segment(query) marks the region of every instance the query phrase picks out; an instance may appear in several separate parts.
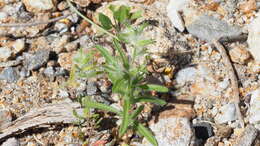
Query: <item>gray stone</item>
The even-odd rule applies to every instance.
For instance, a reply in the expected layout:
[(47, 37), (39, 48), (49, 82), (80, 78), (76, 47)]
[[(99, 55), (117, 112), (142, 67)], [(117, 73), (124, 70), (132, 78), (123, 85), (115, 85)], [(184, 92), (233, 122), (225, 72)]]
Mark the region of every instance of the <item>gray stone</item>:
[(193, 81), (197, 75), (197, 71), (198, 72), (196, 68), (192, 67), (187, 67), (189, 68), (185, 68), (179, 71), (176, 76), (176, 80), (178, 84), (183, 85), (187, 82)]
[(220, 112), (216, 115), (215, 119), (214, 119), (216, 123), (221, 124), (227, 123), (233, 121), (237, 119), (236, 112), (235, 104), (230, 104), (232, 103), (228, 104), (227, 104), (223, 106), (219, 109)]
[(201, 15), (203, 16), (200, 16), (187, 26), (186, 27), (189, 33), (203, 40), (210, 42), (215, 39), (218, 39), (222, 37), (228, 37), (237, 36), (241, 34), (242, 33), (240, 28), (235, 26), (231, 26), (227, 24), (227, 23), (212, 16), (205, 15)]
[(260, 109), (259, 111), (260, 105), (260, 88), (258, 88), (258, 89), (252, 92), (250, 104), (249, 113), (249, 123), (254, 124), (256, 124), (260, 122)]
[(11, 49), (7, 47), (0, 47), (0, 61), (5, 61), (9, 59), (11, 57), (12, 53)]
[(6, 140), (1, 146), (20, 146), (20, 143), (18, 139), (14, 138), (10, 138)]
[(30, 71), (23, 67), (20, 72), (21, 73), (19, 73), (21, 78), (29, 77), (30, 75)]
[(46, 64), (49, 58), (50, 51), (48, 50), (47, 50), (41, 49), (43, 50), (39, 50), (32, 56), (28, 55), (30, 56), (25, 57), (24, 64), (28, 70), (36, 70), (40, 68), (41, 67)]
[(87, 89), (87, 94), (90, 95), (95, 95), (97, 91), (97, 86), (95, 82), (89, 81), (88, 80)]
[(53, 67), (47, 67), (43, 72), (45, 76), (50, 77), (54, 77), (55, 76), (55, 72)]
[(10, 83), (15, 82), (20, 78), (19, 74), (16, 68), (10, 67), (8, 67), (4, 69), (0, 75), (0, 79), (5, 80)]

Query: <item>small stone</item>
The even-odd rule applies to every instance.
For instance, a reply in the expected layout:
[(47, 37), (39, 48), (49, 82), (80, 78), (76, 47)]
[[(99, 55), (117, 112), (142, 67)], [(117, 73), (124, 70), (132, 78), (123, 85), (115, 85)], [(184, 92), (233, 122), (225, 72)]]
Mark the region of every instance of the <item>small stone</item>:
[(186, 7), (190, 0), (177, 0), (179, 1), (174, 0), (170, 0), (167, 6), (167, 15), (170, 19), (175, 28), (176, 28), (180, 31), (183, 32), (185, 30), (185, 26), (182, 18), (180, 14), (180, 10), (181, 11), (186, 8)]
[(220, 110), (220, 111), (215, 118), (215, 122), (219, 124), (222, 124), (227, 123), (233, 121), (237, 119), (236, 112), (236, 110), (235, 105), (230, 103), (231, 104), (227, 104), (221, 107)]
[(20, 72), (20, 74), (19, 74), (21, 78), (29, 77), (30, 75), (30, 71), (24, 67), (23, 67)]
[(4, 69), (0, 75), (0, 79), (5, 80), (10, 83), (16, 82), (20, 77), (18, 72), (15, 68), (11, 67), (8, 67)]
[(195, 80), (194, 79), (194, 78), (197, 74), (197, 69), (193, 67), (187, 67), (189, 68), (185, 68), (179, 71), (176, 76), (176, 80), (178, 84), (183, 85), (187, 82)]
[(75, 53), (76, 52), (73, 52), (69, 53), (63, 53), (59, 54), (58, 62), (62, 68), (67, 69), (65, 70), (70, 70), (72, 66), (72, 59)]
[(197, 37), (203, 40), (210, 42), (213, 40), (218, 39), (222, 37), (226, 37), (237, 36), (241, 34), (242, 33), (240, 28), (238, 27), (228, 25), (227, 23), (212, 16), (204, 15), (197, 17), (192, 23), (191, 23), (186, 26), (188, 32)]
[[(154, 133), (156, 140), (157, 138), (158, 144), (160, 146), (186, 146), (190, 144), (192, 140), (193, 135), (194, 137), (193, 133), (189, 119), (185, 118), (173, 117), (168, 117), (164, 118), (159, 118), (158, 122), (154, 123), (149, 126), (153, 133)], [(153, 146), (145, 139), (144, 139), (142, 144), (146, 146)]]
[(12, 45), (13, 48), (15, 53), (19, 53), (24, 50), (25, 46), (25, 41), (23, 39), (19, 39), (15, 41)]
[(49, 11), (55, 8), (55, 6), (57, 2), (56, 0), (23, 0), (24, 5), (25, 5), (27, 10), (31, 12), (35, 12), (36, 13)]
[(249, 123), (254, 124), (256, 124), (260, 122), (260, 109), (259, 111), (260, 103), (260, 88), (258, 88), (258, 89), (252, 92), (250, 104), (249, 113)]
[(68, 24), (67, 24), (60, 22), (56, 22), (54, 28), (55, 26), (55, 30), (59, 31), (61, 34), (68, 31), (69, 29)]
[(25, 57), (25, 59), (24, 63), (27, 69), (30, 70), (36, 70), (43, 66), (44, 65), (48, 62), (50, 51), (48, 50), (44, 50), (44, 49), (42, 50), (38, 50), (35, 54), (31, 56), (32, 55), (27, 55), (27, 57)]
[(58, 4), (57, 8), (58, 6), (58, 10), (62, 11), (68, 8), (68, 5), (66, 1), (62, 1)]
[(231, 135), (233, 131), (231, 127), (227, 126), (217, 125), (216, 129), (217, 128), (216, 132), (215, 130), (215, 135), (220, 138), (226, 138), (231, 136), (229, 135)]
[(6, 140), (1, 146), (20, 146), (20, 143), (18, 139), (14, 138), (10, 138)]
[(65, 47), (68, 52), (76, 51), (78, 47), (78, 44), (80, 44), (76, 41), (72, 41), (74, 42), (67, 43), (65, 46)]
[(73, 0), (75, 3), (82, 7), (85, 7), (89, 5), (91, 1), (92, 0)]
[(12, 52), (10, 48), (6, 47), (0, 47), (0, 61), (6, 61), (12, 56)]
[(11, 123), (12, 119), (12, 115), (10, 111), (4, 109), (0, 109), (0, 129), (4, 128), (4, 127), (10, 123)]
[(248, 61), (250, 57), (250, 53), (244, 48), (240, 47), (236, 47), (232, 49), (229, 51), (230, 56), (232, 61), (240, 64), (245, 64), (246, 62), (247, 61)]
[(69, 40), (69, 36), (68, 35), (64, 35), (60, 38), (57, 38), (53, 41), (51, 45), (54, 51), (57, 53), (63, 52), (65, 49), (64, 45), (65, 46), (68, 42)]
[(97, 87), (95, 82), (89, 81), (88, 80), (87, 89), (87, 94), (90, 95), (95, 95), (97, 91)]
[(256, 61), (260, 62), (260, 47), (259, 49), (260, 43), (260, 26), (259, 28), (260, 24), (260, 12), (257, 13), (257, 18), (255, 18), (249, 26), (248, 29), (248, 37), (247, 42), (249, 46), (249, 50), (251, 54), (254, 58)]
[(54, 77), (55, 76), (55, 72), (53, 67), (48, 67), (43, 71), (44, 75), (46, 75), (48, 77)]

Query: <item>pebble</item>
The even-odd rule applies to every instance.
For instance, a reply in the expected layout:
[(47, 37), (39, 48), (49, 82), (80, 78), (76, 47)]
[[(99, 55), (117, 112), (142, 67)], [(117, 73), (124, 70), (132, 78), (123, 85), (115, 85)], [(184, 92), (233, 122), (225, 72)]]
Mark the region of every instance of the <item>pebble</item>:
[(212, 16), (205, 15), (201, 15), (203, 16), (200, 16), (187, 26), (186, 27), (189, 33), (203, 40), (210, 42), (215, 39), (218, 39), (222, 37), (226, 37), (237, 36), (241, 34), (241, 30), (239, 27), (233, 26), (228, 25), (227, 23)]
[(87, 89), (87, 94), (90, 95), (95, 95), (97, 91), (97, 87), (95, 82), (89, 81), (88, 80)]
[(193, 67), (187, 67), (189, 68), (185, 68), (179, 71), (176, 76), (176, 80), (178, 84), (183, 85), (188, 82), (193, 81), (195, 76), (197, 75), (197, 69)]
[(69, 39), (69, 36), (67, 35), (63, 35), (62, 37), (58, 37), (52, 42), (51, 46), (56, 53), (59, 53), (65, 51), (65, 47), (64, 46), (68, 43)]
[(76, 52), (71, 52), (67, 53), (60, 53), (58, 57), (58, 62), (62, 68), (67, 69), (65, 70), (70, 70), (72, 66), (72, 59), (75, 53)]
[[(187, 146), (191, 143), (193, 135), (193, 133), (189, 119), (185, 118), (173, 117), (168, 117), (164, 118), (160, 118), (157, 123), (154, 123), (149, 126), (152, 131), (154, 133), (156, 140), (157, 138), (158, 144), (160, 146)], [(145, 139), (144, 139), (142, 144), (146, 146), (153, 146)]]
[(20, 77), (18, 72), (16, 68), (10, 67), (8, 67), (4, 69), (0, 75), (0, 79), (5, 80), (10, 83), (16, 82)]
[(75, 3), (82, 7), (85, 7), (89, 5), (91, 1), (92, 0), (73, 0)]
[(185, 30), (185, 26), (182, 18), (180, 14), (180, 10), (181, 11), (186, 8), (186, 7), (190, 0), (170, 0), (167, 6), (167, 15), (169, 18), (174, 27), (178, 29), (179, 31), (183, 32)]
[(249, 60), (250, 56), (250, 54), (245, 48), (236, 46), (237, 47), (235, 47), (229, 51), (230, 56), (232, 61), (240, 64), (244, 64)]
[(54, 77), (55, 76), (55, 72), (53, 67), (47, 67), (43, 72), (45, 76), (50, 77)]
[(10, 48), (6, 47), (0, 47), (0, 62), (3, 61), (7, 61), (12, 55), (12, 50)]
[(256, 90), (252, 92), (251, 97), (249, 112), (249, 123), (254, 124), (256, 124), (260, 122), (260, 109), (259, 111), (260, 103), (260, 88), (256, 89)]
[(20, 146), (20, 144), (19, 140), (13, 137), (14, 138), (10, 138), (8, 139), (4, 142), (3, 143), (1, 146)]
[(55, 8), (55, 6), (57, 2), (57, 0), (23, 0), (23, 2), (25, 6), (28, 11), (36, 13), (49, 11)]
[(235, 104), (230, 104), (232, 103), (228, 104), (227, 104), (223, 106), (219, 109), (220, 112), (216, 115), (215, 119), (214, 119), (216, 123), (221, 124), (227, 123), (233, 121), (237, 119), (236, 112)]
[(30, 70), (36, 70), (38, 69), (47, 63), (49, 58), (50, 51), (48, 50), (43, 49), (41, 50), (37, 50), (37, 52), (33, 55), (25, 55), (25, 58), (24, 63), (27, 69)]
[(16, 40), (15, 42), (13, 42), (12, 46), (14, 50), (15, 53), (19, 53), (25, 49), (25, 43), (24, 39), (20, 39)]
[(0, 129), (4, 127), (5, 125), (9, 124), (12, 120), (12, 116), (11, 112), (5, 109), (0, 109)]
[(257, 18), (254, 19), (248, 27), (248, 37), (247, 42), (249, 46), (249, 50), (251, 54), (254, 58), (256, 61), (260, 62), (260, 52), (259, 54), (260, 50), (259, 48), (260, 44), (260, 26), (259, 28), (260, 24), (260, 12), (258, 12), (257, 15), (258, 15)]

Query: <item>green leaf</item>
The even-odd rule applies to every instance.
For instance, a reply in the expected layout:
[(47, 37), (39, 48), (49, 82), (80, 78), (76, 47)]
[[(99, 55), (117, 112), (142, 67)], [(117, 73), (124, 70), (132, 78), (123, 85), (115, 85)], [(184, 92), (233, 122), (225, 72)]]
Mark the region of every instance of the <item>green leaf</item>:
[(135, 120), (140, 113), (141, 113), (144, 108), (144, 105), (139, 106), (131, 115), (130, 118), (131, 120)]
[(112, 23), (109, 17), (101, 13), (99, 13), (99, 20), (101, 24), (104, 29), (109, 30), (112, 28)]
[(145, 97), (139, 97), (135, 99), (135, 103), (142, 102), (148, 102), (160, 105), (162, 105), (162, 106), (166, 104), (167, 103), (163, 100), (159, 99), (155, 97), (147, 97), (143, 96)]
[(131, 14), (130, 20), (131, 19), (132, 20), (137, 19), (141, 17), (142, 17), (142, 13), (144, 13), (140, 10), (138, 11), (137, 11)]
[(151, 44), (155, 43), (154, 42), (154, 40), (150, 40), (152, 39), (148, 40), (141, 40), (137, 42), (137, 45), (141, 47)]
[(113, 13), (116, 11), (116, 6), (114, 5), (109, 5), (108, 9), (109, 8)]
[(108, 105), (107, 105), (100, 103), (88, 100), (85, 100), (84, 103), (85, 106), (89, 108), (93, 108), (102, 110), (115, 113), (119, 115), (121, 115), (121, 112), (115, 108)]
[(115, 60), (111, 54), (110, 56), (110, 54), (106, 49), (99, 45), (96, 46), (96, 47), (100, 52), (102, 56), (106, 59), (106, 62), (114, 64), (112, 63), (115, 63)]
[(125, 90), (124, 90), (126, 86), (126, 80), (122, 79), (118, 78), (120, 79), (117, 79), (115, 83), (114, 83), (112, 88), (112, 92), (115, 93), (125, 94)]
[(167, 89), (169, 88), (160, 85), (152, 84), (147, 84), (143, 85), (138, 86), (143, 89), (145, 89), (151, 91), (166, 92), (170, 91)]
[(125, 53), (117, 40), (114, 39), (113, 42), (114, 45), (116, 50), (117, 50), (123, 62), (125, 68), (128, 69), (129, 69), (129, 64), (128, 59), (125, 54)]
[(156, 139), (153, 135), (152, 132), (142, 125), (143, 124), (137, 123), (136, 128), (137, 131), (140, 135), (145, 137), (152, 145), (157, 146), (158, 146), (158, 143)]
[(125, 133), (126, 132), (131, 120), (130, 119), (129, 112), (128, 114), (130, 107), (130, 101), (131, 100), (127, 99), (125, 101), (124, 99), (123, 112), (123, 116), (122, 123), (119, 130), (119, 137), (122, 137)]
[(124, 23), (124, 21), (130, 17), (130, 7), (128, 7), (123, 5), (121, 6), (120, 6), (118, 10), (114, 12), (114, 16), (116, 20), (120, 23)]

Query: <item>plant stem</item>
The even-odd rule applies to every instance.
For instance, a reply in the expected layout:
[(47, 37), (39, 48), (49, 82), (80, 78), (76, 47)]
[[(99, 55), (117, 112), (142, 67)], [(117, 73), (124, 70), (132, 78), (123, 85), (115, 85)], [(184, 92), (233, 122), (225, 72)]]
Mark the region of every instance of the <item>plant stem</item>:
[(93, 22), (93, 21), (86, 17), (74, 7), (70, 1), (71, 0), (67, 0), (67, 2), (69, 6), (72, 10), (73, 11), (81, 17), (92, 25), (99, 29), (101, 32), (105, 33), (110, 36), (114, 38), (115, 38), (115, 39), (120, 41), (118, 37), (104, 29), (98, 25)]

